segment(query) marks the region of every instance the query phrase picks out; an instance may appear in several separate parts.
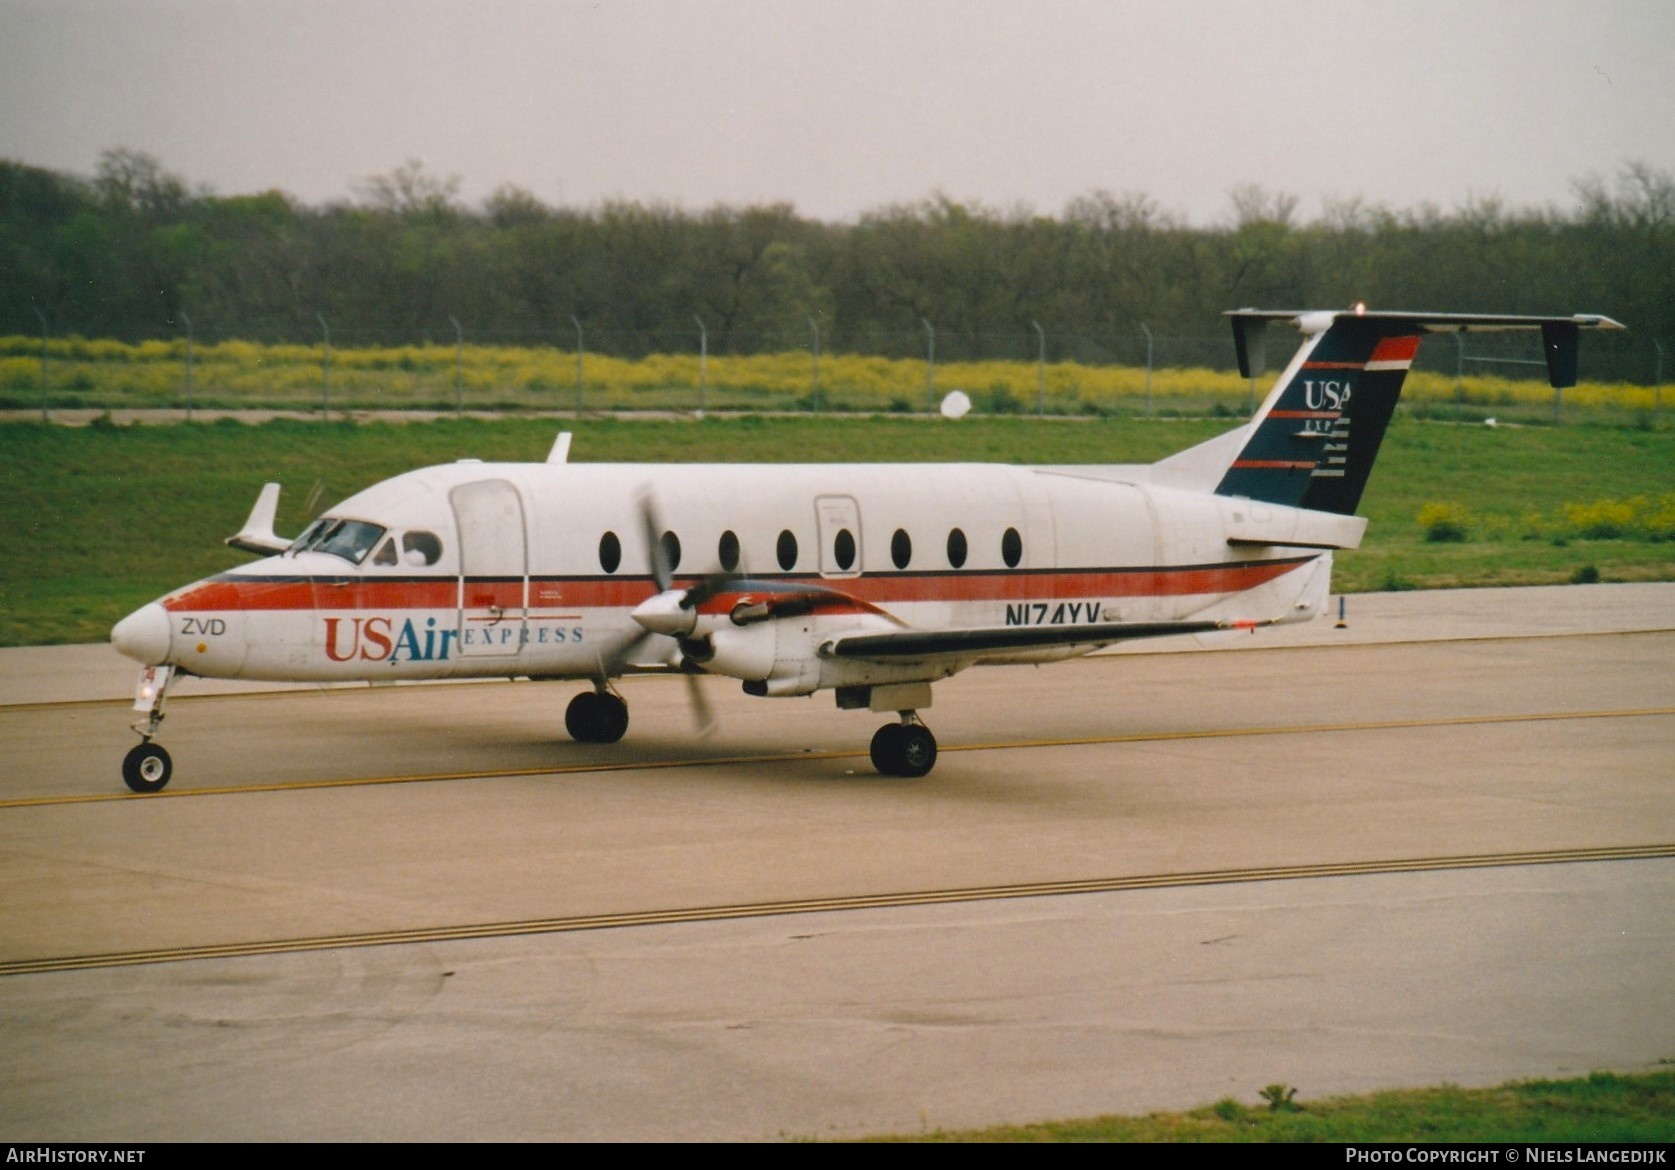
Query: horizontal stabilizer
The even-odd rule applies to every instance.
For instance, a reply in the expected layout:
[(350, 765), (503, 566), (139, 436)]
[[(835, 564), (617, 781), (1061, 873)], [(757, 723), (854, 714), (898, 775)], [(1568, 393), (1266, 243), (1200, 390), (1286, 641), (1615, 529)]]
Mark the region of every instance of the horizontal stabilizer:
[(1232, 324), (1241, 375), (1247, 378), (1263, 373), (1265, 326), (1270, 321), (1293, 322), (1305, 335), (1323, 332), (1336, 320), (1353, 318), (1374, 323), (1383, 335), (1541, 329), (1551, 385), (1558, 389), (1576, 384), (1578, 335), (1581, 329), (1624, 330), (1626, 326), (1601, 314), (1576, 314), (1561, 316), (1383, 311), (1327, 311), (1261, 310), (1248, 308), (1224, 312)]

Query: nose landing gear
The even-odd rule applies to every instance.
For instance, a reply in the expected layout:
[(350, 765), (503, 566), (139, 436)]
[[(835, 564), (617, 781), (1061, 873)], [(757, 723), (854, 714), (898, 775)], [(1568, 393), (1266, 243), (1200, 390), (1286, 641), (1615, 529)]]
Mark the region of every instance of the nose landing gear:
[(911, 778), (921, 777), (931, 772), (937, 757), (937, 744), (934, 736), (914, 711), (903, 711), (899, 723), (885, 725), (876, 732), (871, 742), (870, 754), (873, 765), (880, 774)]
[(164, 717), (163, 706), (168, 686), (173, 676), (173, 668), (169, 666), (147, 666), (142, 669), (137, 687), (134, 709), (147, 715), (147, 719), (134, 723), (133, 728), (141, 737), (142, 742), (127, 753), (122, 763), (122, 772), (125, 783), (133, 792), (145, 794), (158, 792), (167, 785), (172, 775), (172, 759), (167, 751), (152, 741)]

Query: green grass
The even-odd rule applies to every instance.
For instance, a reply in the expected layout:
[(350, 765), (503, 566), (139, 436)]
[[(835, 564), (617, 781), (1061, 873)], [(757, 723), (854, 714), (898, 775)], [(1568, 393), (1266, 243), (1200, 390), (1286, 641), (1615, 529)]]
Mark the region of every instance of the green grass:
[(1490, 1089), (1437, 1088), (1395, 1091), (1314, 1101), (1297, 1098), (1295, 1108), (1274, 1110), (1267, 1105), (1246, 1105), (1231, 1099), (1185, 1113), (1158, 1113), (1136, 1118), (1108, 1117), (959, 1132), (937, 1132), (879, 1138), (885, 1141), (980, 1142), (1203, 1142), (1450, 1143), (1665, 1143), (1675, 1140), (1675, 1070), (1630, 1076), (1601, 1073), (1571, 1080), (1517, 1082)]
[[(256, 427), (239, 423), (73, 428), (27, 423), (0, 424), (0, 646), (100, 641), (122, 614), (172, 588), (247, 559), (220, 543), (240, 526), (262, 482), (285, 484), (277, 531), (294, 534), (317, 511), (372, 483), (411, 468), (461, 458), (541, 460), (560, 424), (541, 418), (408, 424), (277, 421)], [(1365, 549), (1339, 556), (1335, 586), (1341, 590), (1567, 582), (1590, 565), (1604, 581), (1675, 579), (1675, 539), (1586, 539), (1566, 529), (1566, 505), (1675, 494), (1675, 431), (1588, 427), (1490, 428), (1399, 419), (1391, 429), (1363, 505), (1371, 521)], [(1228, 420), (1047, 420), (977, 417), (962, 420), (746, 417), (695, 421), (586, 420), (562, 424), (577, 432), (572, 457), (579, 461), (971, 460), (1022, 463), (1148, 462), (1228, 429)], [(1417, 513), (1434, 502), (1458, 502), (1471, 517), (1465, 541), (1427, 542)]]

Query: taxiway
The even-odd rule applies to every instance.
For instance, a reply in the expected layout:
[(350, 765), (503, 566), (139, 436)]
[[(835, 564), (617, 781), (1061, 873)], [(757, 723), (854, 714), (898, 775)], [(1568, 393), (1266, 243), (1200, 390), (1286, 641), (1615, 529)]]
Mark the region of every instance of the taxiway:
[(0, 1137), (15, 1140), (453, 1139), (763, 1139), (893, 1132), (1204, 1104), (1284, 1081), (1306, 1098), (1376, 1087), (1638, 1069), (1675, 1056), (1675, 798), (1675, 585), (1352, 598), (1350, 625), (1231, 640), (1217, 653), (1117, 653), (1043, 669), (977, 670), (940, 685), (929, 718), (946, 754), (925, 780), (879, 778), (864, 759), (874, 718), (815, 700), (756, 701), (715, 683), (719, 733), (694, 742), (679, 680), (630, 680), (631, 732), (614, 748), (569, 743), (560, 726), (570, 686), (521, 683), (178, 694), (163, 733), (177, 771), (164, 795), (126, 796), (115, 767), (129, 741), (125, 666), (104, 648), (0, 652), (7, 772), (0, 788), (0, 1013), (15, 1056), (0, 1073)]

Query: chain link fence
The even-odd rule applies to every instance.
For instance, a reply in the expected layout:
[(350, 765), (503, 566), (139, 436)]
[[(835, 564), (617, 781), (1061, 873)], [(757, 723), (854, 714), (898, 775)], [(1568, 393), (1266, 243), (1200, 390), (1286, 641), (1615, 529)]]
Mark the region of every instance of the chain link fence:
[[(757, 335), (706, 327), (589, 331), (585, 322), (568, 322), (546, 335), (472, 327), (454, 319), (394, 338), (391, 328), (336, 330), (322, 314), (311, 329), (271, 327), (243, 337), (196, 335), (183, 320), (180, 333), (134, 343), (50, 335), (0, 338), (0, 410), (88, 410), (475, 411), (526, 413), (781, 411), (927, 413), (954, 389), (966, 392), (978, 412), (998, 414), (1244, 417), (1290, 354), (1283, 333), (1271, 339), (1269, 370), (1252, 382), (1239, 377), (1229, 334), (1150, 334), (1140, 325), (1106, 334), (1055, 332), (1047, 322), (1026, 332), (980, 333), (935, 327), (834, 340), (810, 328), (801, 346), (787, 348), (785, 333)], [(1410, 413), (1441, 418), (1543, 422), (1585, 417), (1617, 422), (1662, 423), (1662, 341), (1612, 334), (1590, 335), (1582, 346), (1582, 385), (1557, 396), (1547, 385), (1538, 340), (1522, 334), (1433, 335), (1422, 347), (1403, 402)], [(1631, 363), (1655, 368), (1651, 386), (1609, 381), (1611, 374)]]

